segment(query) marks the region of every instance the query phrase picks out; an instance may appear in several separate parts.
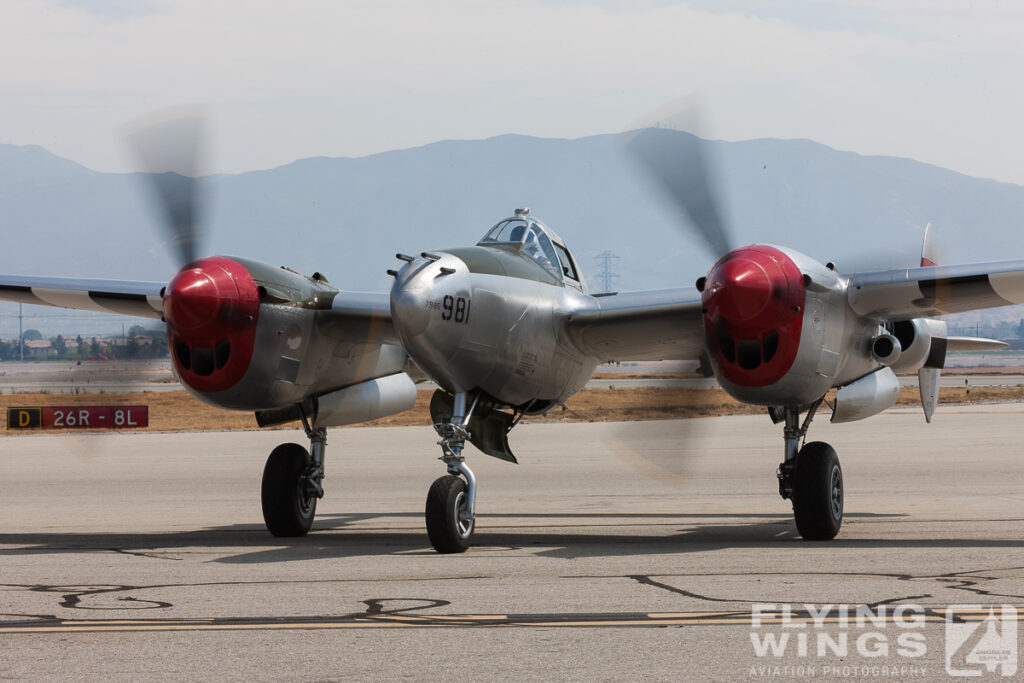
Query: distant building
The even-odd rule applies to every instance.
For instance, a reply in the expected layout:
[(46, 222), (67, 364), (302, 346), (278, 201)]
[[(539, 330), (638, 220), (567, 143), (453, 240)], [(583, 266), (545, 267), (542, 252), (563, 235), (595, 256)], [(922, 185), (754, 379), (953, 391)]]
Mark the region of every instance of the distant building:
[(26, 340), (24, 343), (25, 354), (26, 358), (42, 359), (55, 356), (57, 352), (53, 347), (52, 343), (48, 340)]

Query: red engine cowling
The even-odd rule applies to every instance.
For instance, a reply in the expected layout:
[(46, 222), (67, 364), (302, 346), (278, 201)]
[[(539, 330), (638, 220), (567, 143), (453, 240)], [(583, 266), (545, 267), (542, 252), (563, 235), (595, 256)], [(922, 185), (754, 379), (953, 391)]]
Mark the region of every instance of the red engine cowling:
[(193, 262), (177, 273), (164, 291), (163, 313), (169, 327), (169, 341), (171, 356), (180, 380), (195, 391), (213, 393), (229, 389), (244, 376), (253, 355), (259, 309), (259, 294), (258, 287), (247, 269), (234, 260), (224, 257), (208, 257)]
[(702, 303), (707, 347), (720, 376), (734, 384), (745, 387), (764, 387), (781, 379), (792, 366), (799, 349), (805, 301), (805, 285), (802, 273), (792, 259), (779, 249), (763, 245), (751, 245), (730, 251), (715, 263), (705, 280), (702, 292)]

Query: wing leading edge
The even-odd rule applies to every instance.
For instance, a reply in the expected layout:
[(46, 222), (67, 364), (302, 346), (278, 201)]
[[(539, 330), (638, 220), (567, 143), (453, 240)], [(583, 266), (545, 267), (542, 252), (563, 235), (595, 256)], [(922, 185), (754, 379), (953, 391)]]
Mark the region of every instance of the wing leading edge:
[(604, 361), (671, 360), (697, 360), (705, 350), (700, 295), (695, 288), (623, 293), (592, 298), (587, 307), (570, 313), (566, 321), (566, 331), (579, 347)]
[(859, 314), (885, 320), (894, 320), (948, 314), (1024, 303), (1024, 260), (962, 265), (925, 267), (854, 274), (850, 276), (849, 299), (852, 308)]
[(161, 318), (162, 300), (161, 293), (164, 283), (114, 280), (101, 280), (0, 275), (0, 300), (35, 305), (42, 305), (159, 319)]

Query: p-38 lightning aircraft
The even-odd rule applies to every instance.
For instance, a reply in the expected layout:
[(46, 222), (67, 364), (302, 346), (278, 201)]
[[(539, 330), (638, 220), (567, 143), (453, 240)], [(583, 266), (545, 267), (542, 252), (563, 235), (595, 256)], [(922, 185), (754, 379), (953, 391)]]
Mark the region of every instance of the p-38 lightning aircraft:
[(186, 389), (209, 405), (254, 412), (260, 427), (300, 420), (311, 447), (286, 443), (271, 451), (262, 478), (262, 508), (267, 529), (276, 536), (300, 536), (309, 532), (323, 487), (327, 428), (374, 419), (411, 408), (416, 396), (414, 378), (430, 377), (438, 386), (430, 406), (447, 473), (430, 485), (424, 510), (430, 543), (441, 553), (465, 552), (475, 530), (477, 481), (465, 458), (467, 441), (491, 456), (514, 462), (507, 435), (521, 418), (560, 406), (583, 387), (599, 363), (611, 360), (702, 360), (726, 392), (740, 401), (765, 407), (784, 434), (784, 456), (776, 472), (781, 497), (791, 500), (797, 529), (805, 539), (832, 539), (843, 521), (843, 476), (835, 450), (823, 442), (803, 443), (812, 417), (833, 388), (832, 422), (850, 422), (876, 414), (895, 404), (899, 388), (896, 372), (918, 372), (925, 415), (929, 422), (937, 402), (939, 376), (947, 350), (997, 346), (999, 341), (948, 338), (946, 324), (932, 316), (1024, 302), (1024, 260), (974, 265), (938, 266), (928, 232), (920, 266), (873, 272), (842, 272), (789, 248), (760, 244), (732, 247), (713, 201), (695, 137), (675, 131), (647, 128), (626, 142), (719, 257), (694, 287), (654, 291), (591, 295), (565, 241), (524, 209), (497, 223), (474, 245), (403, 254), (389, 294), (341, 292), (318, 272), (309, 276), (239, 257), (199, 256), (193, 227), (192, 178), (173, 174), (153, 174), (180, 254), (181, 268), (167, 283), (0, 276), (0, 299), (155, 318), (165, 321), (174, 370)]

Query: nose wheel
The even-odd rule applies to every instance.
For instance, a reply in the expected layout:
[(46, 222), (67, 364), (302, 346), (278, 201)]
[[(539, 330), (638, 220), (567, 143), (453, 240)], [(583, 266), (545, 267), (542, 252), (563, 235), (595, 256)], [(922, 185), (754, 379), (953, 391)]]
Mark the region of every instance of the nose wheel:
[(437, 551), (444, 554), (461, 553), (468, 549), (474, 531), (475, 521), (468, 506), (467, 484), (462, 478), (452, 475), (445, 475), (434, 481), (428, 492), (425, 509), (426, 527), (431, 544)]

